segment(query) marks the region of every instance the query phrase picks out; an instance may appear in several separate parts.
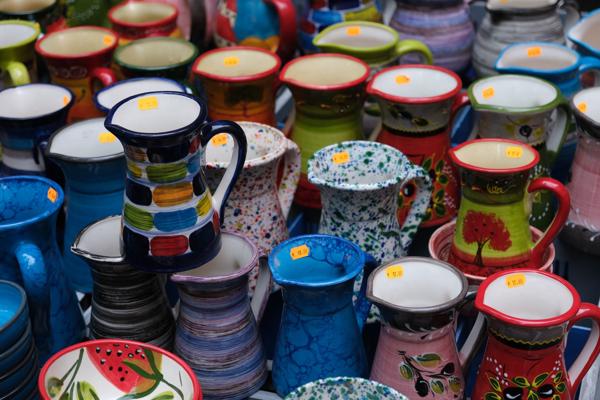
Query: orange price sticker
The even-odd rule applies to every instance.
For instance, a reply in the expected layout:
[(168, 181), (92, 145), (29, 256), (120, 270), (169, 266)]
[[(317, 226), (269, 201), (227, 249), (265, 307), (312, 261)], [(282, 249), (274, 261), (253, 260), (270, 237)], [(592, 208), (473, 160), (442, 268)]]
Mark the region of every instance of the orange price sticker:
[(510, 158), (521, 158), (523, 153), (523, 149), (521, 147), (517, 146), (511, 146), (506, 148), (505, 152), (507, 157)]
[(103, 38), (103, 43), (107, 46), (109, 46), (113, 44), (115, 39), (114, 38), (113, 36), (109, 35), (105, 35)]
[(70, 97), (65, 95), (64, 97), (63, 95), (63, 105), (67, 105), (69, 103)]
[(506, 275), (505, 282), (507, 287), (509, 288), (513, 288), (517, 287), (524, 286), (526, 282), (526, 278), (524, 274), (520, 273), (515, 273), (517, 274), (511, 274), (507, 276)]
[(527, 56), (531, 58), (533, 58), (538, 57), (542, 55), (542, 51), (541, 47), (535, 46), (537, 47), (529, 47), (527, 50)]
[(110, 143), (114, 142), (117, 138), (110, 132), (103, 132), (98, 135), (98, 141), (103, 144), (106, 143)]
[(211, 143), (215, 146), (222, 146), (226, 144), (228, 140), (228, 135), (225, 133), (222, 133), (218, 134), (211, 139)]
[(588, 106), (586, 102), (581, 102), (577, 104), (577, 107), (579, 111), (585, 113), (587, 110)]
[(341, 164), (346, 163), (350, 160), (349, 153), (346, 151), (342, 151), (344, 152), (340, 152), (333, 154), (332, 159), (335, 164)]
[(58, 196), (58, 192), (53, 188), (49, 188), (47, 192), (47, 197), (52, 203), (56, 202)]
[(351, 26), (346, 29), (346, 34), (349, 36), (356, 36), (360, 34), (361, 32), (361, 30), (359, 26)]
[(493, 87), (490, 87), (483, 89), (482, 94), (484, 99), (488, 99), (494, 96), (495, 92)]
[(395, 265), (387, 268), (386, 268), (385, 272), (387, 279), (395, 279), (402, 278), (404, 274), (404, 271), (402, 265)]
[(231, 57), (225, 57), (223, 60), (223, 62), (224, 66), (229, 67), (231, 67), (239, 64), (239, 58), (234, 56), (229, 56)]
[(304, 244), (303, 245), (297, 246), (291, 249), (290, 251), (290, 255), (293, 260), (295, 260), (300, 259), (306, 257), (310, 254), (310, 250), (308, 246)]
[(411, 80), (409, 76), (403, 75), (399, 75), (395, 77), (395, 82), (400, 85), (406, 84), (410, 82)]
[(156, 96), (148, 96), (138, 99), (138, 108), (141, 110), (149, 110), (158, 108), (158, 100)]

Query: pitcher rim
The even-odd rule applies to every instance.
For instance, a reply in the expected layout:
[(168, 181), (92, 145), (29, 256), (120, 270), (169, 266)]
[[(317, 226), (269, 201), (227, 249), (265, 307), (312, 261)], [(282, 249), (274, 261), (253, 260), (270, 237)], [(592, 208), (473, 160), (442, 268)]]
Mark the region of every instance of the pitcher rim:
[(319, 44), (317, 44), (318, 40), (319, 39), (336, 29), (346, 26), (370, 26), (384, 30), (392, 34), (395, 39), (389, 43), (373, 47), (354, 47), (347, 45), (341, 45), (333, 43), (323, 43), (320, 45), (335, 47), (339, 49), (357, 54), (366, 55), (385, 51), (393, 48), (400, 39), (399, 33), (385, 24), (371, 21), (341, 21), (329, 26), (320, 32), (313, 38), (312, 43), (315, 47), (320, 48)]
[[(600, 121), (597, 121), (588, 116), (587, 114), (581, 111), (575, 102), (575, 98), (579, 95), (585, 92), (597, 92), (600, 96), (600, 87), (588, 87), (590, 88), (585, 88), (575, 93), (570, 101), (570, 107), (574, 114), (576, 118), (579, 118), (585, 121), (591, 125), (600, 128)], [(584, 132), (588, 135), (594, 137), (587, 132)]]
[[(534, 41), (525, 41), (521, 42), (517, 42), (509, 45), (502, 49), (493, 67), (499, 72), (506, 74), (521, 74), (533, 71), (539, 76), (550, 77), (554, 75), (559, 75), (568, 73), (576, 70), (581, 62), (581, 55), (577, 52), (561, 44), (552, 42)], [(558, 69), (546, 70), (537, 68), (517, 66), (509, 67), (503, 67), (498, 65), (506, 53), (510, 50), (517, 47), (526, 45), (537, 46), (545, 46), (558, 48), (566, 51), (575, 56), (576, 60), (571, 66)]]
[(11, 121), (33, 121), (53, 117), (70, 109), (74, 105), (75, 101), (75, 94), (68, 88), (64, 86), (58, 85), (51, 83), (33, 82), (27, 84), (9, 87), (0, 90), (0, 94), (10, 90), (29, 87), (34, 86), (49, 86), (65, 90), (70, 96), (69, 101), (60, 108), (56, 110), (51, 112), (30, 117), (8, 117), (0, 116), (0, 120)]
[(0, 48), (1, 49), (9, 49), (15, 47), (19, 47), (29, 43), (37, 42), (41, 31), (39, 23), (31, 21), (27, 21), (14, 18), (19, 14), (12, 14), (13, 18), (5, 20), (0, 20), (0, 25), (21, 25), (30, 27), (34, 30), (34, 34), (27, 38), (19, 42), (6, 46)]
[[(91, 25), (83, 25), (81, 26), (71, 27), (45, 34), (43, 37), (36, 41), (35, 46), (36, 52), (43, 57), (55, 60), (74, 59), (78, 59), (92, 57), (96, 57), (105, 54), (111, 54), (117, 47), (119, 39), (119, 35), (111, 29), (103, 27)], [(111, 35), (114, 39), (112, 44), (110, 45), (95, 51), (89, 51), (76, 54), (61, 54), (47, 51), (42, 48), (42, 43), (50, 37), (56, 34), (64, 33), (67, 30), (85, 30), (88, 29), (102, 31), (107, 35)]]
[(170, 3), (165, 3), (153, 0), (148, 0), (139, 3), (144, 4), (158, 4), (167, 6), (173, 10), (173, 13), (160, 19), (146, 22), (137, 22), (125, 21), (114, 16), (114, 13), (120, 9), (126, 7), (130, 3), (126, 1), (115, 5), (108, 10), (107, 17), (113, 26), (117, 25), (118, 26), (138, 28), (147, 28), (159, 25), (171, 23), (176, 21), (179, 14), (179, 11), (177, 7)]
[(584, 17), (580, 19), (577, 23), (570, 28), (567, 34), (567, 38), (578, 46), (581, 46), (589, 52), (595, 55), (600, 53), (600, 49), (592, 46), (578, 38), (574, 37), (574, 30), (584, 23), (588, 22), (586, 20), (595, 16), (600, 13), (600, 9), (591, 12)]
[[(134, 40), (124, 45), (119, 46), (115, 49), (113, 57), (114, 63), (120, 66), (131, 70), (156, 71), (160, 71), (166, 69), (174, 69), (191, 63), (198, 55), (199, 51), (197, 46), (190, 42), (184, 39), (166, 36), (158, 36), (156, 37), (148, 37)], [(123, 61), (119, 58), (120, 54), (128, 48), (128, 47), (154, 41), (162, 41), (179, 42), (193, 49), (193, 51), (190, 57), (182, 61), (164, 65), (156, 66), (144, 66), (132, 64)]]
[[(83, 237), (89, 230), (94, 228), (95, 226), (117, 218), (122, 221), (122, 215), (119, 214), (107, 216), (99, 220), (93, 222), (87, 225), (80, 230), (74, 240), (72, 245), (70, 247), (71, 252), (76, 255), (92, 261), (104, 262), (114, 264), (121, 264), (125, 263), (125, 257), (123, 254), (120, 256), (103, 256), (89, 252), (90, 251), (79, 249), (78, 247)], [(120, 235), (120, 228), (119, 233)]]

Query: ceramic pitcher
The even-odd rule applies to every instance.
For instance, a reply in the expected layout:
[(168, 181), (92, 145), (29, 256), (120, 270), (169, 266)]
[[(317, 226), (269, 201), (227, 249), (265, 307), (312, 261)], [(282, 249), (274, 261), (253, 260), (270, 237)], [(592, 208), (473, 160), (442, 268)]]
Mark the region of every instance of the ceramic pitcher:
[(550, 273), (531, 270), (512, 270), (497, 273), (484, 281), (479, 290), (475, 302), (477, 309), (486, 316), (488, 340), (473, 392), (472, 399), (541, 399), (564, 400), (575, 399), (580, 383), (600, 351), (600, 343), (597, 335), (592, 334), (570, 368), (566, 368), (564, 354), (566, 333), (575, 323), (583, 319), (592, 319), (592, 332), (597, 332), (600, 321), (600, 309), (595, 305), (581, 302), (579, 295), (573, 286), (558, 276)]
[(119, 338), (153, 344), (166, 349), (172, 349), (175, 330), (175, 325), (173, 315), (164, 292), (164, 286), (157, 275), (135, 269), (127, 264), (121, 247), (120, 234), (121, 216), (117, 215), (104, 218), (85, 227), (76, 238), (71, 248), (72, 253), (88, 264), (93, 276), (93, 285), (90, 328), (90, 336), (94, 339)]
[[(488, 276), (499, 270), (518, 267), (540, 268), (543, 264), (543, 253), (563, 227), (568, 215), (570, 200), (568, 190), (559, 182), (550, 178), (532, 178), (532, 170), (539, 161), (539, 153), (530, 146), (517, 141), (502, 139), (480, 139), (466, 142), (450, 150), (450, 157), (460, 171), (462, 194), (452, 246), (448, 261), (466, 273), (481, 276)], [(558, 200), (558, 209), (552, 223), (537, 242), (533, 245), (529, 223), (530, 201), (528, 194), (540, 190), (550, 191)]]
[(366, 279), (363, 283), (354, 306), (352, 300), (354, 279), (362, 273), (368, 274), (375, 266), (375, 260), (350, 241), (329, 235), (306, 235), (287, 240), (275, 248), (269, 256), (269, 265), (273, 278), (282, 288), (284, 306), (273, 359), (272, 377), (277, 393), (283, 397), (298, 387), (313, 380), (334, 376), (366, 377), (368, 371), (367, 361), (361, 335), (361, 331), (371, 305), (365, 297)]
[(64, 235), (63, 261), (65, 265), (65, 272), (73, 289), (85, 293), (91, 293), (93, 281), (88, 265), (81, 259), (72, 254), (70, 249), (76, 237), (83, 228), (93, 222), (110, 215), (118, 214), (122, 210), (126, 166), (123, 146), (112, 133), (106, 131), (103, 118), (95, 118), (71, 124), (55, 132), (49, 139), (46, 150), (47, 157), (61, 168), (65, 178), (66, 206), (66, 217)]
[[(479, 80), (471, 85), (468, 92), (472, 107), (476, 112), (472, 137), (515, 139), (533, 145), (540, 154), (541, 160), (534, 170), (533, 177), (549, 176), (552, 168), (567, 136), (571, 119), (571, 113), (567, 100), (556, 86), (539, 78), (522, 75), (500, 75)], [(539, 193), (534, 199), (530, 223), (540, 229), (545, 229), (552, 222), (553, 208), (550, 193)]]
[(598, 35), (600, 24), (600, 10), (596, 10), (586, 15), (586, 17), (581, 19), (578, 23), (569, 30), (567, 36), (568, 40), (574, 44), (577, 51), (585, 56), (592, 56), (600, 59), (600, 41)]
[[(377, 138), (378, 142), (387, 144), (401, 151), (414, 163), (423, 167), (432, 179), (433, 192), (421, 226), (436, 226), (448, 221), (454, 217), (458, 209), (459, 197), (458, 177), (448, 157), (448, 152), (454, 117), (460, 108), (468, 104), (468, 97), (461, 93), (462, 83), (459, 77), (453, 72), (444, 68), (419, 65), (404, 65), (385, 69), (374, 76), (367, 88), (367, 93), (378, 101), (381, 110), (383, 127)], [(413, 184), (409, 183), (403, 189), (398, 210), (399, 223), (403, 223), (410, 209), (414, 196), (418, 194)]]
[(466, 385), (463, 370), (465, 363), (470, 359), (482, 332), (482, 318), (476, 323), (463, 347), (458, 351), (455, 339), (455, 328), (459, 310), (475, 298), (476, 287), (469, 288), (467, 281), (463, 274), (448, 263), (422, 257), (404, 257), (377, 268), (368, 278), (367, 298), (380, 309), (382, 324), (370, 378), (389, 386), (412, 398), (440, 399), (449, 400), (464, 397)]
[(58, 0), (5, 0), (0, 3), (0, 20), (12, 20), (19, 19), (38, 23), (44, 33), (50, 33), (67, 27), (66, 20), (63, 15), (63, 4)]
[(81, 312), (74, 292), (70, 290), (64, 277), (61, 257), (56, 241), (56, 221), (58, 213), (63, 204), (64, 196), (61, 187), (54, 182), (42, 177), (15, 176), (0, 179), (0, 240), (3, 244), (0, 253), (2, 264), (0, 271), (0, 279), (12, 281), (23, 286), (27, 294), (35, 342), (42, 362), (59, 350), (83, 339), (85, 328)]
[(38, 145), (43, 141), (47, 140), (52, 133), (66, 124), (68, 113), (74, 102), (74, 97), (71, 91), (57, 85), (36, 83), (0, 90), (0, 141), (2, 145), (2, 164), (0, 168), (0, 175), (19, 175), (44, 174), (45, 164), (38, 156)]
[(279, 57), (271, 52), (266, 50), (249, 47), (232, 47), (212, 50), (204, 53), (197, 59), (192, 68), (192, 72), (198, 77), (198, 91), (208, 104), (208, 117), (213, 120), (222, 119), (228, 119), (236, 121), (251, 121), (275, 126), (275, 105), (277, 84), (277, 76), (281, 63)]
[[(410, 162), (401, 152), (390, 146), (375, 142), (361, 141), (348, 141), (326, 147), (318, 151), (309, 162), (309, 180), (320, 189), (323, 204), (319, 232), (343, 237), (357, 244), (379, 262), (383, 262), (405, 255), (424, 216), (431, 196), (431, 181), (426, 171)], [(417, 194), (403, 226), (399, 225), (396, 214), (400, 189), (410, 181), (414, 181)]]
[[(123, 237), (127, 262), (136, 268), (152, 272), (175, 272), (195, 268), (209, 261), (217, 255), (221, 247), (220, 230), (226, 201), (243, 167), (246, 155), (246, 140), (243, 130), (235, 123), (228, 121), (214, 121), (206, 124), (206, 107), (198, 98), (184, 93), (172, 92), (151, 92), (130, 97), (122, 101), (110, 110), (105, 122), (106, 128), (118, 137), (123, 144), (127, 161), (127, 173), (123, 213)], [(200, 163), (207, 142), (220, 133), (229, 133), (233, 139), (232, 160), (213, 197), (207, 187)]]
[(37, 69), (34, 48), (36, 40), (40, 34), (40, 28), (38, 24), (30, 22), (17, 20), (7, 20), (5, 21), (0, 21), (0, 34), (3, 38), (3, 41), (0, 45), (0, 88), (15, 86), (37, 81)]
[(258, 266), (258, 250), (252, 242), (241, 235), (223, 232), (223, 248), (216, 258), (200, 268), (172, 275), (171, 280), (177, 284), (181, 301), (181, 307), (177, 323), (177, 331), (175, 349), (193, 369), (202, 386), (204, 399), (238, 400), (247, 398), (259, 390), (267, 379), (266, 359), (256, 320), (266, 304), (268, 298), (270, 277), (268, 269), (264, 268), (261, 272), (258, 288), (251, 302), (248, 297), (248, 279), (250, 272)]
[(238, 45), (256, 47), (275, 52), (283, 59), (287, 60), (293, 57), (296, 47), (296, 12), (292, 0), (217, 0), (216, 25), (214, 35), (215, 42), (218, 47), (222, 47)]
[(181, 30), (177, 26), (177, 19), (179, 13), (177, 7), (166, 2), (150, 1), (125, 1), (111, 8), (108, 12), (108, 18), (111, 23), (111, 28), (119, 35), (119, 44), (122, 45), (129, 43), (130, 41), (147, 37), (165, 36), (176, 37), (183, 37)]
[(320, 208), (319, 190), (309, 182), (306, 176), (307, 172), (308, 160), (316, 151), (328, 145), (347, 140), (357, 140), (363, 138), (362, 113), (366, 82), (369, 76), (369, 66), (362, 61), (347, 55), (324, 53), (300, 57), (286, 64), (280, 75), (280, 80), (290, 88), (295, 101), (295, 117), (290, 137), (300, 147), (302, 158), (302, 172), (295, 202), (304, 207)]

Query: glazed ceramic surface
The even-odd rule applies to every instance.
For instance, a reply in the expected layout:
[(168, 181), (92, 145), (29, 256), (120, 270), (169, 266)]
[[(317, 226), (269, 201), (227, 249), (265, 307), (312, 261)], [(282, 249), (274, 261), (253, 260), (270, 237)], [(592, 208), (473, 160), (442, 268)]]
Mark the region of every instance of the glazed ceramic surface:
[[(398, 259), (378, 268), (369, 276), (367, 294), (368, 299), (379, 308), (383, 321), (371, 372), (370, 379), (385, 384), (413, 398), (446, 399), (463, 398), (466, 387), (462, 369), (464, 363), (470, 356), (475, 347), (469, 345), (464, 347), (459, 354), (455, 341), (455, 328), (458, 312), (468, 301), (474, 299), (475, 291), (468, 293), (467, 280), (461, 273), (449, 264), (424, 257), (409, 257)], [(481, 328), (474, 328), (473, 335), (479, 336)]]
[[(517, 141), (498, 139), (480, 139), (467, 142), (450, 150), (451, 159), (460, 169), (462, 194), (453, 243), (449, 262), (470, 275), (488, 276), (499, 270), (515, 267), (528, 267), (539, 268), (542, 264), (542, 254), (559, 232), (567, 218), (570, 200), (567, 190), (557, 181), (550, 178), (536, 178), (530, 181), (532, 170), (539, 161), (539, 154), (532, 147)], [(526, 194), (540, 190), (548, 190), (558, 199), (558, 211), (551, 225), (534, 245), (531, 238), (529, 223), (530, 200)]]
[[(516, 140), (530, 144), (540, 153), (541, 160), (532, 173), (534, 178), (548, 176), (568, 134), (571, 117), (571, 112), (566, 99), (557, 87), (541, 79), (522, 75), (501, 75), (476, 81), (468, 88), (472, 107), (476, 112), (476, 120), (472, 135), (487, 138), (497, 137)], [(554, 211), (550, 193), (540, 193), (533, 199), (533, 209), (530, 221), (532, 225), (544, 230), (551, 223)]]
[(190, 365), (203, 386), (203, 392), (206, 399), (238, 400), (247, 398), (259, 390), (265, 382), (268, 375), (262, 341), (255, 318), (265, 306), (268, 298), (270, 277), (267, 268), (261, 271), (259, 285), (251, 303), (248, 297), (248, 279), (251, 271), (258, 267), (258, 250), (252, 242), (240, 235), (223, 232), (223, 246), (221, 252), (213, 260), (199, 268), (171, 275), (171, 280), (177, 284), (181, 301), (181, 306), (177, 324), (176, 350)]
[(280, 328), (277, 338), (273, 362), (272, 375), (275, 388), (279, 396), (285, 396), (300, 386), (317, 379), (333, 376), (348, 376), (365, 377), (368, 372), (367, 360), (361, 337), (362, 327), (367, 317), (370, 306), (365, 296), (366, 280), (362, 286), (356, 304), (352, 303), (353, 284), (356, 277), (363, 272), (367, 275), (375, 266), (375, 260), (368, 256), (356, 245), (344, 239), (326, 235), (307, 235), (297, 237), (284, 242), (274, 249), (269, 256), (269, 265), (274, 281), (282, 287), (284, 304)]
[(61, 168), (65, 177), (66, 205), (66, 219), (64, 231), (63, 261), (65, 266), (65, 272), (73, 290), (91, 294), (93, 281), (88, 265), (70, 252), (70, 248), (79, 232), (89, 224), (110, 215), (118, 214), (122, 210), (126, 166), (125, 157), (122, 145), (112, 133), (106, 131), (103, 118), (95, 118), (71, 124), (55, 132), (49, 140), (46, 150), (47, 157)]
[[(152, 92), (134, 96), (124, 100), (111, 109), (105, 121), (106, 128), (118, 137), (124, 145), (127, 162), (127, 175), (125, 186), (123, 238), (127, 260), (133, 267), (152, 272), (175, 272), (194, 268), (214, 258), (220, 250), (220, 229), (226, 201), (243, 167), (246, 155), (246, 140), (243, 130), (235, 123), (228, 121), (217, 121), (206, 123), (206, 106), (194, 96), (175, 92)], [(207, 142), (220, 133), (229, 133), (233, 139), (232, 160), (213, 197), (207, 187), (200, 163)]]
[[(1, 375), (0, 376), (0, 393), (4, 394), (13, 392), (13, 390), (19, 387), (23, 382), (27, 382), (31, 380), (30, 376), (32, 372), (35, 374), (38, 368), (37, 355), (35, 347), (30, 347), (27, 351), (26, 355), (10, 370)], [(31, 393), (28, 389), (24, 394), (24, 395), (31, 398)], [(23, 397), (23, 395), (17, 397)]]
[(200, 386), (190, 367), (178, 357), (160, 348), (139, 342), (116, 339), (105, 339), (83, 342), (64, 349), (53, 356), (43, 367), (38, 380), (38, 389), (42, 399), (49, 400), (60, 397), (65, 393), (77, 392), (79, 397), (97, 398), (104, 400), (113, 400), (125, 398), (145, 399), (168, 398), (176, 400), (203, 400)]
[(256, 47), (275, 52), (284, 59), (288, 59), (293, 56), (296, 46), (296, 14), (294, 5), (291, 0), (217, 0), (216, 24), (214, 35), (215, 42), (218, 47), (222, 47), (238, 45)]
[[(0, 282), (1, 305), (0, 310), (0, 360), (0, 365), (4, 366), (3, 359), (5, 352), (12, 347), (27, 330), (29, 323), (29, 311), (26, 294), (20, 286), (12, 282), (4, 280)], [(5, 371), (0, 370), (0, 374)]]
[[(433, 54), (433, 58), (436, 65), (458, 72), (463, 71), (467, 68), (471, 59), (471, 53), (475, 35), (474, 27), (469, 14), (469, 7), (466, 2), (460, 1), (446, 2), (446, 4), (439, 4), (421, 1), (397, 0), (398, 5), (390, 20), (390, 26), (400, 33), (402, 37), (420, 41), (427, 45)], [(409, 63), (419, 61), (416, 57), (410, 55), (402, 59)]]
[(117, 34), (107, 29), (90, 26), (81, 26), (83, 27), (70, 28), (47, 34), (35, 44), (36, 51), (44, 60), (48, 68), (52, 82), (70, 89), (75, 95), (76, 101), (69, 114), (69, 120), (78, 120), (101, 116), (102, 115), (95, 107), (93, 103), (93, 94), (98, 83), (102, 86), (108, 86), (116, 81), (116, 76), (110, 68), (111, 59), (117, 44)]
[(239, 46), (212, 50), (203, 54), (197, 59), (192, 68), (193, 73), (198, 77), (199, 90), (208, 105), (208, 117), (213, 120), (222, 119), (228, 119), (236, 121), (251, 121), (271, 125), (275, 125), (275, 98), (277, 82), (277, 74), (281, 65), (279, 57), (271, 52), (261, 49)]
[(133, 40), (149, 37), (163, 36), (180, 37), (182, 36), (181, 32), (177, 27), (178, 10), (175, 6), (164, 2), (140, 1), (129, 1), (116, 5), (109, 10), (108, 15), (112, 28), (119, 37), (119, 44), (123, 45)]
[(141, 271), (133, 268), (125, 262), (120, 239), (121, 217), (117, 215), (105, 218), (84, 227), (75, 240), (71, 248), (73, 254), (79, 256), (81, 261), (88, 264), (93, 278), (93, 285), (90, 330), (90, 336), (95, 339), (118, 338), (150, 343), (165, 349), (172, 349), (175, 330), (174, 318), (163, 289), (162, 283), (157, 275)]
[(332, 378), (327, 378), (308, 383), (300, 387), (285, 397), (285, 400), (328, 400), (337, 398), (351, 400), (362, 400), (371, 398), (379, 400), (408, 400), (408, 398), (391, 388), (376, 382), (360, 378), (352, 377), (336, 377)]
[(286, 65), (280, 75), (280, 80), (288, 86), (293, 94), (295, 106), (295, 117), (290, 137), (300, 147), (302, 158), (302, 172), (295, 202), (304, 207), (320, 208), (319, 190), (307, 180), (308, 159), (318, 150), (328, 145), (348, 140), (357, 140), (363, 138), (362, 111), (365, 94), (366, 81), (369, 76), (369, 66), (356, 58), (345, 55), (331, 54), (318, 54), (297, 58)]
[(598, 35), (600, 23), (600, 10), (595, 10), (579, 21), (573, 28), (569, 30), (567, 38), (571, 42), (575, 44), (575, 49), (582, 54), (586, 56), (600, 57), (600, 40)]
[(9, 20), (5, 21), (0, 21), (0, 35), (3, 39), (0, 43), (0, 88), (21, 85), (37, 81), (37, 71), (34, 50), (35, 42), (40, 33), (40, 28), (38, 24), (30, 22), (14, 20)]
[(45, 178), (20, 176), (0, 179), (0, 222), (0, 239), (3, 244), (0, 254), (3, 266), (0, 270), (0, 278), (23, 285), (27, 294), (35, 341), (42, 362), (59, 349), (83, 339), (84, 323), (74, 292), (70, 290), (64, 277), (62, 260), (56, 241), (56, 219), (64, 198), (62, 190), (57, 184)]
[(2, 166), (0, 173), (4, 175), (18, 175), (43, 174), (46, 166), (38, 157), (38, 145), (45, 140), (56, 130), (65, 125), (69, 111), (74, 102), (74, 97), (71, 91), (57, 85), (39, 83), (19, 86), (0, 91), (0, 141), (3, 147)]
[[(30, 355), (30, 353), (35, 346), (32, 335), (31, 326), (27, 317), (27, 324), (24, 331), (21, 332), (19, 338), (15, 340), (9, 348), (0, 353), (0, 376), (3, 376), (8, 373), (14, 372), (15, 367)], [(31, 365), (35, 365), (37, 370), (37, 358)], [(27, 315), (28, 318), (28, 309), (26, 309)]]
[(513, 270), (499, 273), (487, 279), (480, 288), (475, 303), (477, 309), (485, 315), (487, 320), (488, 341), (473, 392), (473, 399), (534, 398), (561, 400), (574, 399), (582, 379), (600, 351), (600, 343), (597, 335), (591, 335), (571, 367), (567, 371), (564, 357), (565, 337), (570, 327), (582, 319), (591, 319), (594, 331), (598, 329), (600, 318), (600, 309), (594, 305), (581, 302), (579, 295), (569, 283), (553, 274), (530, 270)]
[(66, 21), (62, 13), (63, 11), (62, 6), (58, 0), (44, 0), (40, 1), (36, 0), (2, 0), (0, 3), (0, 19), (5, 20), (12, 20), (16, 19), (29, 21), (38, 23), (44, 33), (47, 33), (66, 28)]
[[(433, 186), (433, 192), (422, 223), (423, 227), (439, 225), (454, 217), (458, 209), (459, 191), (457, 174), (448, 157), (453, 120), (457, 111), (469, 101), (467, 97), (461, 93), (462, 83), (459, 77), (450, 70), (437, 67), (403, 65), (385, 69), (374, 76), (367, 88), (367, 93), (376, 99), (381, 109), (383, 126), (376, 141), (392, 146), (401, 151), (414, 163), (421, 166), (430, 176)], [(413, 183), (408, 183), (402, 190), (398, 215), (400, 223), (403, 223), (410, 210), (417, 192)]]

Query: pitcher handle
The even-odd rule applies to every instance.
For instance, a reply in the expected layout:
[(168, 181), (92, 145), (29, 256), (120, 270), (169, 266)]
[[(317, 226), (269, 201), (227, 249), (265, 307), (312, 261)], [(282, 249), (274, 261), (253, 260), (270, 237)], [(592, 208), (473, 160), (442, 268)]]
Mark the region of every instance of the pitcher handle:
[[(414, 181), (416, 187), (417, 193), (406, 218), (400, 229), (400, 244), (403, 249), (408, 249), (412, 241), (414, 236), (426, 214), (426, 211), (429, 205), (433, 187), (429, 173), (419, 166), (414, 165), (408, 170), (405, 184), (410, 181)], [(402, 191), (400, 190), (398, 196)]]
[(92, 93), (96, 92), (95, 91), (95, 87), (94, 82), (98, 80), (103, 87), (109, 86), (117, 81), (117, 78), (115, 73), (112, 69), (104, 67), (98, 67), (93, 69), (92, 68), (90, 75), (92, 79), (90, 88)]
[(25, 288), (29, 298), (37, 304), (47, 304), (49, 300), (49, 292), (48, 277), (43, 256), (41, 251), (37, 245), (27, 242), (23, 242), (18, 245), (14, 251), (21, 273)]
[[(468, 366), (479, 347), (485, 331), (485, 318), (483, 314), (479, 313), (478, 312), (476, 320), (469, 333), (465, 341), (459, 351), (459, 361), (463, 370), (467, 370)], [(479, 285), (470, 285), (464, 300), (460, 307), (462, 308), (468, 304), (472, 304), (475, 299)]]
[(600, 71), (600, 59), (594, 57), (584, 56), (585, 57), (581, 57), (580, 62), (579, 73), (581, 74), (587, 71), (592, 70), (596, 70)]
[(279, 33), (280, 39), (277, 53), (283, 56), (291, 56), (295, 50), (296, 44), (297, 27), (296, 12), (295, 8), (291, 1), (292, 0), (266, 0), (264, 1), (275, 7), (279, 18)]
[(299, 147), (292, 141), (286, 138), (286, 151), (283, 160), (284, 161), (283, 176), (279, 185), (278, 192), (278, 197), (284, 218), (287, 219), (294, 197), (295, 192), (300, 178), (301, 166), (301, 156)]
[(566, 138), (569, 131), (569, 125), (572, 118), (572, 112), (567, 100), (560, 94), (560, 102), (556, 110), (557, 114), (557, 118), (552, 129), (549, 133), (546, 145), (547, 150), (550, 155), (547, 162), (550, 167), (552, 166)]
[(271, 292), (271, 272), (266, 257), (261, 257), (258, 261), (258, 265), (259, 269), (254, 293), (251, 302), (251, 308), (257, 322), (261, 321), (265, 309)]
[(358, 325), (361, 332), (367, 319), (371, 308), (371, 304), (366, 295), (368, 280), (368, 276), (377, 268), (379, 264), (375, 258), (370, 253), (364, 253), (365, 257), (365, 263), (363, 271), (363, 277), (361, 286), (354, 307)]
[(575, 323), (583, 319), (592, 319), (592, 328), (588, 340), (574, 362), (571, 366), (568, 371), (569, 380), (568, 381), (570, 394), (574, 398), (583, 378), (588, 371), (600, 352), (600, 307), (589, 303), (582, 303), (576, 315), (569, 323), (569, 329), (571, 329)]
[(395, 50), (396, 57), (401, 57), (406, 54), (411, 53), (418, 53), (422, 55), (423, 59), (423, 64), (433, 64), (433, 55), (429, 47), (424, 43), (418, 40), (412, 39), (404, 39), (398, 41)]
[(570, 196), (568, 191), (564, 185), (558, 181), (551, 178), (543, 177), (534, 179), (530, 184), (528, 188), (529, 193), (540, 190), (547, 190), (553, 193), (556, 197), (558, 201), (558, 208), (555, 216), (550, 225), (534, 246), (532, 250), (531, 261), (533, 267), (538, 268), (543, 265), (543, 255), (546, 249), (549, 247), (564, 225), (568, 217), (570, 208)]
[(237, 124), (231, 121), (217, 120), (208, 123), (201, 128), (200, 137), (202, 147), (206, 146), (211, 138), (221, 133), (225, 133), (230, 134), (233, 138), (234, 142), (232, 158), (213, 196), (213, 204), (219, 213), (220, 222), (222, 225), (224, 215), (225, 207), (228, 197), (240, 174), (242, 172), (245, 161), (247, 149), (247, 141), (243, 129)]
[(3, 69), (7, 71), (11, 81), (14, 86), (18, 86), (30, 83), (30, 78), (29, 73), (26, 67), (23, 63), (15, 61), (8, 61), (4, 62), (0, 62), (0, 69)]

